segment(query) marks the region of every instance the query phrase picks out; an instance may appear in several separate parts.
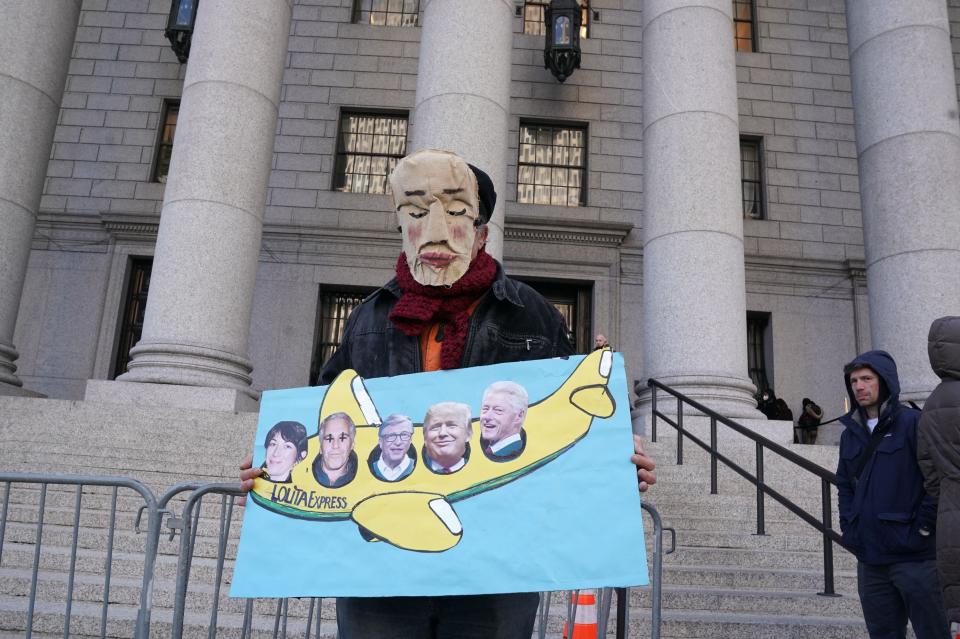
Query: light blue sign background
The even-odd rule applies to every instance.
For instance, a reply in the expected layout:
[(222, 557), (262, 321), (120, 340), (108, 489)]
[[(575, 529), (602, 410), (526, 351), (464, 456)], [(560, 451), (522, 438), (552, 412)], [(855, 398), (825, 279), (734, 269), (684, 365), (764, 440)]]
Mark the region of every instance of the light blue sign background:
[[(453, 504), (465, 531), (459, 545), (440, 553), (412, 552), (388, 544), (364, 542), (352, 521), (323, 522), (294, 519), (267, 510), (248, 499), (230, 594), (238, 597), (443, 595), (560, 590), (595, 587), (647, 585), (648, 578), (636, 468), (628, 461), (633, 448), (626, 382), (622, 357), (616, 353), (608, 387), (616, 402), (616, 413), (608, 419), (595, 418), (587, 435), (552, 462), (515, 481)], [(469, 404), (476, 419), (485, 386), (497, 380), (512, 380), (527, 388), (531, 404), (552, 394), (572, 372), (584, 356), (364, 380), (381, 418), (398, 411), (420, 422), (429, 406), (438, 401), (458, 401)], [(316, 434), (319, 411), (326, 386), (264, 392), (254, 446), (254, 467), (265, 460), (263, 441), (268, 430), (279, 420), (296, 420), (306, 425), (309, 437)]]

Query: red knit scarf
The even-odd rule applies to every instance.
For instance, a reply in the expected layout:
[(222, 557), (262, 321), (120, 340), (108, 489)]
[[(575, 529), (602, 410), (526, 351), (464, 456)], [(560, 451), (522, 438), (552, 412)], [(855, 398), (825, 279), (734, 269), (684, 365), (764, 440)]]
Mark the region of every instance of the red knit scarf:
[(444, 333), (441, 350), (441, 369), (454, 369), (459, 367), (465, 345), (468, 327), (469, 307), (489, 289), (496, 277), (496, 262), (481, 248), (464, 275), (449, 287), (422, 285), (413, 278), (404, 253), (400, 254), (396, 267), (397, 281), (403, 293), (388, 317), (398, 329), (408, 336), (420, 335), (434, 323), (444, 323)]

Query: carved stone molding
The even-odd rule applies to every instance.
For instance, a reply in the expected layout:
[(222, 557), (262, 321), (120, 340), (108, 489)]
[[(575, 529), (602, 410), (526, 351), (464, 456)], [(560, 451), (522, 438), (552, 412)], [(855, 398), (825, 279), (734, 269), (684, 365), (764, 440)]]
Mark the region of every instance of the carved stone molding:
[(864, 285), (866, 284), (866, 271), (865, 262), (858, 260), (847, 260), (845, 264), (848, 270), (849, 277), (857, 283)]
[(614, 231), (575, 229), (520, 226), (508, 224), (505, 230), (505, 240), (511, 241), (574, 244), (585, 244), (610, 248), (616, 248), (621, 244), (627, 233), (623, 231)]
[(119, 240), (142, 242), (155, 242), (159, 224), (159, 216), (155, 215), (104, 212), (99, 215), (103, 226), (112, 237)]

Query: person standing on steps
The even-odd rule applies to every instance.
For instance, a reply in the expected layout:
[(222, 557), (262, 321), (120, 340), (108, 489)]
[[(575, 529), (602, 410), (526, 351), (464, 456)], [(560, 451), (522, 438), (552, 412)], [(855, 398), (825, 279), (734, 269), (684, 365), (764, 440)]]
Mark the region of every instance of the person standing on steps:
[(936, 501), (924, 491), (923, 478), (917, 460), (917, 426), (921, 411), (899, 403), (900, 386), (895, 361), (886, 351), (874, 350), (860, 355), (844, 367), (844, 380), (853, 408), (840, 419), (845, 428), (841, 436), (837, 474), (839, 515), (843, 544), (857, 556), (858, 591), (870, 639), (904, 639), (908, 618), (918, 639), (950, 639), (935, 564), (935, 531)]

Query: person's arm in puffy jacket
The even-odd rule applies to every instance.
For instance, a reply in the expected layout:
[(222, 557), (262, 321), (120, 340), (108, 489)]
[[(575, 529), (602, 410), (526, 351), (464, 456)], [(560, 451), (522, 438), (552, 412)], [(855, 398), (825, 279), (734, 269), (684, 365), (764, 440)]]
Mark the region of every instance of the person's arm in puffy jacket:
[(917, 434), (917, 461), (924, 478), (924, 486), (927, 493), (935, 499), (939, 498), (940, 474), (933, 460), (931, 452), (933, 445), (927, 433), (933, 428), (933, 417), (929, 414), (922, 414), (919, 422)]

